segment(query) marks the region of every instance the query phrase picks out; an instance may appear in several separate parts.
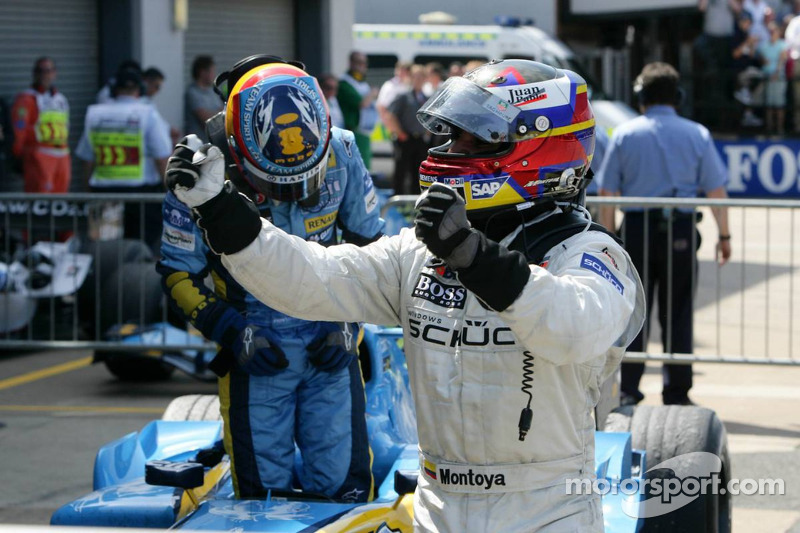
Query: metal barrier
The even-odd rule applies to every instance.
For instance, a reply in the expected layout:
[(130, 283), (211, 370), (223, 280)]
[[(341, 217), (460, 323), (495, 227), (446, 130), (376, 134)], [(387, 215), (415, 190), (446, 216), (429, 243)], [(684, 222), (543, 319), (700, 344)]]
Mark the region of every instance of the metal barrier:
[[(672, 326), (671, 314), (667, 308), (667, 347), (654, 339), (660, 339), (661, 331), (658, 323), (656, 305), (650, 310), (650, 342), (645, 352), (629, 352), (625, 359), (631, 361), (665, 361), (673, 363), (707, 362), (785, 365), (800, 365), (800, 335), (793, 335), (796, 325), (795, 302), (800, 303), (800, 288), (795, 285), (795, 246), (798, 223), (796, 212), (800, 205), (799, 200), (626, 198), (590, 197), (587, 202), (588, 207), (611, 206), (626, 209), (696, 210), (704, 215), (699, 222), (693, 218), (692, 228), (700, 231), (701, 242), (693, 240), (691, 246), (699, 245), (697, 256), (698, 264), (691, 281), (694, 294), (694, 354), (673, 353), (669, 339)], [(710, 209), (727, 206), (732, 242), (732, 257), (728, 264), (719, 267), (715, 259), (717, 228)], [(396, 196), (389, 199), (384, 207), (384, 216), (391, 218), (393, 210), (400, 208), (406, 214), (413, 206), (417, 196)], [(644, 217), (645, 232), (651, 231), (649, 219)], [(645, 285), (650, 272), (639, 272)], [(671, 235), (673, 222), (670, 216), (667, 231)], [(621, 213), (617, 211), (617, 224), (621, 219)]]
[[(172, 316), (162, 292), (160, 278), (155, 269), (161, 230), (161, 208), (164, 194), (109, 193), (57, 194), (49, 195), (10, 193), (0, 195), (0, 219), (3, 228), (0, 240), (0, 349), (88, 349), (108, 351), (141, 352), (151, 350), (213, 350), (215, 346), (182, 327), (181, 318)], [(166, 327), (171, 322), (180, 327)]]
[[(0, 219), (3, 229), (0, 251), (0, 349), (87, 349), (117, 351), (214, 349), (194, 333), (182, 331), (179, 337), (152, 326), (169, 323), (172, 319), (154, 266), (159, 244), (121, 238), (130, 230), (144, 236), (148, 230), (147, 206), (158, 210), (158, 236), (160, 232), (162, 194), (84, 194), (54, 195), (0, 194)], [(589, 206), (611, 205), (623, 208), (695, 209), (707, 215), (693, 224), (702, 236), (698, 253), (697, 276), (692, 279), (694, 290), (694, 354), (681, 354), (652, 341), (660, 336), (658, 320), (651, 321), (651, 342), (645, 352), (627, 354), (629, 360), (742, 363), (800, 365), (800, 335), (795, 335), (795, 301), (800, 302), (800, 287), (795, 286), (796, 213), (800, 200), (737, 200), (624, 198), (592, 198)], [(720, 268), (714, 260), (717, 229), (709, 208), (728, 207), (733, 250), (730, 263)], [(381, 212), (394, 226), (392, 233), (409, 224), (416, 195), (390, 197)], [(126, 337), (140, 335), (139, 343), (125, 342)], [(673, 324), (668, 320), (665, 326), (667, 334)], [(68, 240), (66, 244), (45, 244)]]

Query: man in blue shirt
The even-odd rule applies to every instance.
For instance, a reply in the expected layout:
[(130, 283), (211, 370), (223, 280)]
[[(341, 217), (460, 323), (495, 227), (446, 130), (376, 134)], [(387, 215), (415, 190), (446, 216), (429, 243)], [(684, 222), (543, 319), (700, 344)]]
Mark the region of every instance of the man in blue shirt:
[[(678, 72), (667, 63), (655, 62), (645, 66), (633, 85), (643, 115), (618, 126), (613, 133), (597, 178), (600, 196), (668, 197), (695, 198), (701, 190), (709, 198), (726, 198), (727, 172), (716, 150), (709, 132), (704, 126), (678, 116), (675, 109), (681, 97)], [(650, 309), (656, 285), (658, 289), (659, 317), (665, 353), (693, 353), (693, 300), (697, 263), (696, 253), (700, 240), (693, 211), (676, 210), (669, 214), (661, 209), (626, 208), (620, 232), (628, 252), (642, 277)], [(665, 404), (690, 404), (688, 393), (692, 385), (692, 366), (664, 364), (664, 385), (662, 396)], [(637, 403), (643, 399), (639, 384), (644, 368), (644, 363), (623, 363), (621, 391), (623, 403)], [(717, 251), (720, 264), (724, 264), (731, 255), (727, 208), (713, 208), (719, 232)], [(629, 351), (646, 351), (650, 320), (629, 347)], [(615, 227), (613, 207), (601, 210), (600, 222), (610, 229)]]
[[(220, 351), (209, 367), (220, 376), (219, 389), (226, 452), (230, 455), (235, 493), (240, 497), (264, 497), (269, 489), (290, 490), (299, 483), (304, 490), (343, 501), (364, 502), (372, 498), (371, 456), (366, 431), (364, 388), (357, 355), (358, 324), (307, 321), (288, 316), (261, 303), (238, 284), (206, 244), (189, 208), (168, 192), (163, 205), (162, 258), (158, 266), (169, 300), (208, 338), (220, 344)], [(242, 193), (250, 197), (261, 216), (292, 235), (327, 246), (337, 243), (337, 228), (347, 242), (362, 246), (381, 237), (383, 226), (372, 181), (363, 164), (352, 132), (330, 127), (330, 118), (318, 82), (294, 64), (272, 56), (254, 56), (242, 60), (216, 80), (219, 91), (226, 96), (225, 110), (209, 121), (208, 128), (212, 143), (200, 150), (228, 151), (228, 176)], [(167, 176), (179, 174), (192, 165), (193, 152), (203, 143), (192, 134), (180, 142), (169, 162)], [(303, 464), (294, 480), (295, 444), (302, 454)], [(210, 273), (214, 291), (203, 283)], [(292, 298), (293, 288), (287, 287), (287, 298)]]

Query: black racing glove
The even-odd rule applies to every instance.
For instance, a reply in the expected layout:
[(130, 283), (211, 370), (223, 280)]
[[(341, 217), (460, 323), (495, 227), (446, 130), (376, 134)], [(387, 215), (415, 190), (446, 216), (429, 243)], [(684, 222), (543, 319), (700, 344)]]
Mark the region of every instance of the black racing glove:
[(240, 333), (234, 342), (232, 348), (236, 361), (237, 366), (249, 374), (257, 376), (272, 376), (284, 370), (289, 364), (285, 354), (276, 343), (270, 340), (268, 330), (254, 325), (247, 325)]
[(465, 202), (452, 188), (435, 182), (419, 199), (415, 207), (415, 232), (417, 239), (423, 242), (431, 253), (444, 261), (454, 270), (469, 267), (473, 262), (478, 251), (480, 236), (471, 226), (467, 219)]
[(324, 371), (334, 373), (338, 372), (349, 366), (357, 355), (358, 329), (354, 325), (347, 323), (331, 324), (332, 331), (308, 346), (309, 360), (314, 366)]
[(503, 311), (513, 303), (522, 291), (530, 276), (530, 269), (523, 255), (487, 238), (472, 227), (467, 219), (465, 202), (452, 188), (435, 182), (419, 199), (416, 206), (415, 234), (435, 256), (445, 261), (452, 270), (456, 271), (461, 284), (476, 295), (485, 305), (496, 311)]

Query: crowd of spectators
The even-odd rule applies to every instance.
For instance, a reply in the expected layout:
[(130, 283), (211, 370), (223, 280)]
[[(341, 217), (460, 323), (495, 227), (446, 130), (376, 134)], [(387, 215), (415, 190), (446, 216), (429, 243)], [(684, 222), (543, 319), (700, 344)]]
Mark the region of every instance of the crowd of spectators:
[[(800, 26), (800, 0), (699, 0), (698, 7), (704, 14), (703, 31), (696, 44), (701, 70), (701, 89), (707, 102), (736, 102), (740, 109), (738, 124), (728, 126), (771, 134), (783, 135), (788, 127), (793, 134), (800, 134)], [(701, 117), (714, 126), (721, 117), (715, 110), (710, 110), (711, 117)]]

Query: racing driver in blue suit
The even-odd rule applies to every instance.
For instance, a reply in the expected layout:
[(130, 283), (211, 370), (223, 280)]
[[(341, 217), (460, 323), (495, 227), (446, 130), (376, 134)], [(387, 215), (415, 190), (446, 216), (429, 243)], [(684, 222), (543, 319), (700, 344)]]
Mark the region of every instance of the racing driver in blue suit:
[[(168, 299), (206, 336), (221, 347), (210, 367), (218, 376), (225, 451), (230, 455), (236, 496), (241, 498), (264, 497), (269, 489), (290, 490), (299, 483), (304, 490), (347, 502), (366, 502), (372, 498), (371, 455), (367, 438), (363, 382), (357, 357), (358, 325), (353, 323), (317, 322), (296, 319), (263, 304), (237, 284), (206, 243), (188, 208), (168, 192), (163, 205), (164, 225), (159, 270)], [(262, 216), (292, 235), (325, 245), (337, 244), (339, 230), (344, 241), (363, 246), (383, 235), (376, 194), (351, 132), (331, 127), (328, 110), (317, 81), (303, 70), (303, 65), (271, 56), (252, 56), (242, 60), (217, 79), (216, 86), (225, 101), (225, 109), (206, 124), (212, 141), (227, 155), (224, 163), (229, 178), (253, 201)], [(193, 134), (183, 139), (170, 159), (166, 175), (191, 169), (192, 153), (203, 143)], [(302, 454), (303, 466), (292, 479), (296, 444)], [(210, 275), (215, 290), (208, 289), (204, 281)]]

